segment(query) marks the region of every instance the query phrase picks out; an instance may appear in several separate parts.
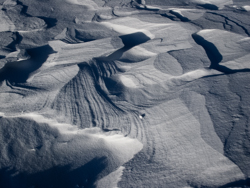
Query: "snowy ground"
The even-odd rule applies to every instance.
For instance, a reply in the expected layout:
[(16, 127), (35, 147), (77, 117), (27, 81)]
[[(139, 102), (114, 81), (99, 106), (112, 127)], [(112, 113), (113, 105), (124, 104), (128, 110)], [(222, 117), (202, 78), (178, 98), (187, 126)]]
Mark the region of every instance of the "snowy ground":
[(250, 187), (250, 21), (250, 3), (246, 0), (105, 0), (0, 0), (0, 163), (0, 188), (57, 188), (94, 187), (101, 188), (160, 187), (164, 188), (233, 187)]

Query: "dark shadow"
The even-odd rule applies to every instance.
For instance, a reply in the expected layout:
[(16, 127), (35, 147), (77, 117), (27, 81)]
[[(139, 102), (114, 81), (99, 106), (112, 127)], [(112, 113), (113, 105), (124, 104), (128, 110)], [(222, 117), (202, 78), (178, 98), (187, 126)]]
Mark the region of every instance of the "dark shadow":
[(174, 15), (178, 18), (183, 22), (188, 22), (191, 21), (187, 18), (182, 16), (178, 13), (175, 12), (171, 10), (169, 12)]
[(8, 168), (0, 169), (0, 188), (28, 188), (32, 187), (39, 188), (51, 188), (49, 187), (58, 188), (74, 188), (78, 185), (79, 187), (90, 188), (94, 188), (96, 181), (104, 176), (102, 172), (106, 169), (107, 165), (107, 157), (103, 157), (99, 158), (95, 158), (83, 166), (76, 169), (72, 170), (70, 165), (66, 166), (57, 166), (47, 170), (33, 174), (22, 173), (16, 174), (16, 170)]
[[(102, 57), (96, 58), (96, 60), (101, 61), (105, 61), (105, 62), (117, 60), (123, 55), (123, 53), (132, 48), (136, 46), (146, 42), (150, 40), (150, 38), (142, 32), (138, 32), (130, 34), (119, 36), (120, 37), (124, 45), (125, 46), (117, 50), (108, 56), (106, 57)], [(81, 34), (79, 31), (75, 30), (76, 34), (76, 38), (85, 42), (96, 40), (96, 36), (95, 38), (93, 34), (93, 36), (87, 32), (81, 31)]]
[(144, 113), (140, 115), (142, 116), (140, 117), (144, 117), (143, 118), (147, 115)]
[(103, 78), (103, 79), (105, 83), (105, 85), (111, 95), (115, 95), (119, 97), (119, 96), (123, 95), (124, 91), (125, 93), (124, 89), (124, 85), (120, 83), (120, 81), (119, 80), (107, 77), (105, 78)]
[(75, 38), (81, 41), (85, 42), (89, 42), (100, 39), (107, 37), (111, 37), (111, 34), (110, 36), (106, 35), (105, 36), (105, 31), (104, 31), (101, 33), (100, 34), (98, 30), (97, 32), (95, 31), (90, 32), (88, 31), (80, 31), (76, 29), (75, 30)]
[(46, 61), (50, 54), (54, 53), (54, 51), (49, 45), (45, 45), (45, 46), (35, 48), (27, 50), (27, 52), (30, 56), (31, 58), (27, 60), (18, 61), (10, 62), (6, 63), (4, 67), (0, 70), (0, 82), (4, 80), (10, 81), (8, 82), (11, 83), (22, 83), (26, 82), (30, 74), (40, 68), (45, 61)]
[(21, 35), (17, 32), (15, 32), (15, 36), (11, 38), (14, 40), (9, 44), (5, 47), (12, 51), (16, 51), (16, 46), (19, 42), (20, 38)]
[(200, 4), (197, 6), (199, 6), (206, 9), (213, 10), (218, 10), (218, 7), (212, 4)]
[(135, 32), (137, 33), (133, 33), (125, 35), (119, 36), (122, 40), (123, 43), (125, 47), (130, 48), (134, 47), (135, 46), (146, 42), (150, 40), (150, 38), (142, 32)]
[(24, 5), (21, 1), (17, 0), (17, 5), (21, 5), (22, 7), (22, 9), (20, 13), (28, 17), (33, 17), (27, 13), (28, 7), (29, 6)]
[(123, 53), (132, 48), (124, 47), (120, 49), (119, 49), (108, 56), (104, 58), (100, 58), (99, 60), (110, 61), (114, 61), (120, 59), (122, 57)]
[(245, 68), (247, 69), (234, 70), (229, 68), (222, 65), (218, 65), (213, 68), (215, 69), (226, 74), (232, 74), (240, 72), (250, 72), (250, 69)]
[(24, 4), (19, 2), (17, 3), (23, 6), (21, 13), (22, 14), (26, 15), (28, 17), (33, 17), (31, 15), (27, 14), (28, 6), (24, 5), (22, 5)]
[(6, 49), (10, 52), (12, 52), (16, 51), (16, 45), (18, 44), (17, 41), (18, 40), (14, 40), (4, 48)]
[(155, 7), (157, 8), (151, 8), (153, 7), (147, 8), (149, 7), (145, 6), (145, 10), (152, 11), (159, 11), (161, 9), (159, 8)]
[(225, 185), (218, 187), (221, 188), (226, 188), (236, 187), (240, 188), (238, 187), (245, 188), (247, 187), (245, 186), (249, 187), (250, 185), (250, 178), (249, 178), (245, 180), (240, 180), (235, 182), (229, 183)]
[(215, 67), (221, 62), (223, 58), (222, 56), (214, 44), (205, 40), (204, 38), (200, 36), (195, 33), (196, 34), (192, 34), (192, 36), (196, 43), (203, 47), (207, 55), (210, 60), (211, 64), (210, 68), (214, 68)]
[(118, 131), (122, 131), (120, 129), (116, 128), (103, 128), (102, 130), (105, 132)]
[(166, 12), (161, 14), (160, 15), (169, 19), (173, 21), (179, 21), (181, 20), (174, 15)]
[(136, 32), (138, 33), (134, 33), (126, 35), (118, 36), (121, 38), (124, 45), (125, 46), (117, 50), (111, 54), (109, 56), (105, 57), (96, 58), (96, 60), (100, 61), (111, 62), (109, 61), (114, 61), (120, 59), (123, 54), (123, 53), (136, 46), (146, 42), (150, 40), (150, 38), (142, 32)]
[(47, 25), (47, 29), (51, 28), (55, 26), (56, 26), (57, 22), (57, 19), (53, 18), (45, 17), (37, 17), (44, 20)]
[(6, 188), (12, 188), (12, 180), (11, 180), (13, 175), (16, 171), (14, 169), (10, 167), (8, 167), (0, 169), (0, 187), (3, 188), (1, 187)]
[(20, 32), (16, 32), (16, 44), (20, 44), (23, 39), (23, 36), (18, 33)]

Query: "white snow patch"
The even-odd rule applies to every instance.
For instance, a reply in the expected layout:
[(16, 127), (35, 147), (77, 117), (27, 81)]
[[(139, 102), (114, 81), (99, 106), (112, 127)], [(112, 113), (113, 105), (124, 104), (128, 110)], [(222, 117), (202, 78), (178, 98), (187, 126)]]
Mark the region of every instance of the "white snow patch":
[(248, 5), (243, 6), (241, 7), (246, 11), (250, 11), (250, 6)]
[(137, 62), (142, 61), (157, 55), (158, 54), (147, 50), (145, 48), (138, 46), (136, 46), (132, 48), (123, 53), (123, 54), (120, 58), (120, 60), (125, 60), (126, 62), (126, 60), (134, 62)]
[(100, 140), (102, 144), (106, 144), (105, 145), (119, 160), (120, 161), (127, 161), (132, 158), (134, 154), (135, 154), (141, 150), (143, 146), (141, 142), (140, 143), (137, 139), (133, 139), (125, 136), (121, 134), (117, 134), (115, 131), (111, 131), (106, 134), (101, 129), (97, 127), (93, 128), (80, 129), (76, 126), (74, 126), (70, 124), (64, 123), (60, 123), (56, 120), (47, 118), (40, 114), (34, 113), (22, 113), (22, 114), (6, 116), (4, 113), (0, 112), (0, 117), (13, 118), (18, 118), (16, 117), (31, 119), (38, 123), (43, 123), (48, 125), (53, 128), (57, 129), (61, 135), (76, 135), (86, 137), (90, 137), (94, 139)]
[(103, 22), (99, 23), (109, 28), (110, 29), (115, 31), (121, 34), (121, 35), (125, 35), (134, 33), (141, 32), (148, 36), (150, 39), (154, 39), (155, 37), (151, 32), (145, 29), (137, 29), (123, 25), (120, 25), (107, 22)]
[(184, 74), (183, 75), (174, 77), (175, 80), (176, 78), (183, 81), (191, 81), (201, 78), (205, 76), (215, 75), (222, 74), (222, 73), (216, 70), (212, 69), (196, 69), (198, 70), (191, 71)]
[(66, 2), (73, 4), (75, 4), (85, 6), (89, 9), (91, 10), (95, 10), (99, 7), (98, 6), (94, 1), (90, 0), (66, 0)]
[(213, 32), (214, 32), (218, 29), (206, 29), (202, 30), (196, 33), (199, 34), (207, 34)]
[(133, 77), (132, 75), (128, 76), (130, 75), (121, 75), (120, 78), (121, 81), (124, 86), (131, 88), (138, 88), (139, 86), (139, 85), (138, 81), (134, 78)]

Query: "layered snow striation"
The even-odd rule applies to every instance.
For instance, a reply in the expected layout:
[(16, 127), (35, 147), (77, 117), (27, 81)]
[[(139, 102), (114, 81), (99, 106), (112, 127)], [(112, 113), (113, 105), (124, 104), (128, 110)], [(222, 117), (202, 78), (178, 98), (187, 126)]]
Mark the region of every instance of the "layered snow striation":
[[(4, 27), (0, 33), (1, 42), (0, 97), (0, 146), (1, 157), (0, 164), (0, 187), (26, 187), (155, 187), (216, 187), (249, 186), (249, 145), (248, 122), (250, 111), (248, 105), (249, 101), (249, 46), (248, 25), (243, 18), (249, 18), (247, 11), (233, 12), (232, 17), (228, 17), (231, 1), (131, 1), (61, 1), (35, 2), (22, 0), (18, 1), (5, 1), (2, 5)], [(229, 25), (236, 22), (239, 29), (235, 32), (212, 21), (210, 25), (203, 20), (215, 20), (213, 16), (223, 18), (220, 24)], [(30, 24), (34, 22), (36, 27), (23, 23), (27, 19)]]

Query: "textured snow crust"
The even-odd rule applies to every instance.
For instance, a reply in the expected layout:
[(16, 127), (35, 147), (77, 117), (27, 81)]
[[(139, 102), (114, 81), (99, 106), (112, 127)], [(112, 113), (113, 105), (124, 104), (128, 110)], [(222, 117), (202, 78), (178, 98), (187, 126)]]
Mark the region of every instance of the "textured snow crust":
[(195, 188), (200, 187), (250, 187), (250, 73), (250, 24), (249, 3), (245, 1), (219, 0), (122, 0), (49, 0), (45, 1), (15, 0), (0, 0), (0, 188), (48, 188), (95, 187), (99, 188), (158, 187), (178, 188), (183, 187)]

